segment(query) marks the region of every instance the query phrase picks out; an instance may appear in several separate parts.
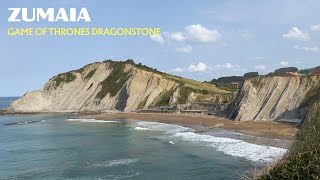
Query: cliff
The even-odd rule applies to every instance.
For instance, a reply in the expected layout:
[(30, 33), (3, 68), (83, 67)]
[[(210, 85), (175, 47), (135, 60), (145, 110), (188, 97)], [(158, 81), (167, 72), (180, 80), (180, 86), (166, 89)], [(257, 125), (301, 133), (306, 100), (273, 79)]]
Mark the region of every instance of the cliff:
[(273, 77), (262, 77), (245, 80), (234, 101), (230, 106), (228, 117), (238, 121), (257, 120), (266, 120), (270, 121), (275, 120), (293, 120), (297, 119), (300, 120), (304, 118), (306, 110), (306, 104), (310, 103), (313, 96), (319, 94), (319, 86), (320, 76), (308, 76), (286, 77), (279, 77), (275, 76)]
[(9, 108), (15, 111), (26, 112), (50, 112), (101, 111), (113, 110), (126, 111), (133, 111), (139, 108), (153, 107), (165, 105), (183, 103), (195, 101), (208, 100), (216, 94), (229, 94), (230, 92), (217, 88), (216, 86), (166, 74), (140, 64), (136, 64), (131, 60), (123, 62), (117, 62), (109, 60), (108, 61), (100, 62), (87, 65), (80, 69), (60, 74), (52, 78), (39, 90), (27, 93), (21, 98), (13, 102)]

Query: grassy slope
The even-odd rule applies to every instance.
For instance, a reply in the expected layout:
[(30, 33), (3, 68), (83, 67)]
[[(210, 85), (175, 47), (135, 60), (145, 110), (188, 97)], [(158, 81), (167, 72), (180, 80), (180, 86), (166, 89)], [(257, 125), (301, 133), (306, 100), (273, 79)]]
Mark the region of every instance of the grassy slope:
[(184, 87), (189, 88), (198, 92), (201, 92), (205, 94), (207, 93), (212, 94), (229, 94), (232, 92), (225, 90), (219, 88), (215, 85), (207, 83), (203, 83), (198, 81), (193, 80), (180, 77), (171, 75), (169, 74), (165, 74), (166, 77), (170, 79), (172, 79), (182, 84)]
[(309, 106), (308, 112), (307, 116), (298, 132), (296, 141), (290, 149), (286, 157), (269, 170), (263, 175), (258, 178), (263, 180), (274, 179), (320, 179), (320, 101), (318, 97), (316, 102)]
[[(179, 84), (181, 96), (178, 100), (178, 103), (186, 103), (188, 97), (191, 92), (199, 93), (204, 95), (213, 94), (231, 94), (232, 92), (225, 89), (220, 88), (213, 84), (199, 82), (194, 80), (184, 78), (176, 76), (161, 72), (157, 70), (146, 66), (141, 64), (136, 64), (131, 60), (123, 61), (114, 61), (108, 60), (103, 63), (109, 63), (108, 67), (113, 69), (111, 74), (105, 80), (100, 83), (102, 86), (102, 90), (97, 94), (96, 99), (103, 99), (108, 93), (111, 96), (115, 96), (117, 93), (131, 76), (130, 72), (124, 72), (125, 66), (126, 64), (130, 64), (139, 69), (150, 72), (158, 74), (168, 79), (173, 80)], [(71, 73), (82, 73), (85, 67), (76, 70), (60, 74), (54, 79), (57, 88), (59, 86), (63, 83), (68, 83), (74, 80), (75, 76)], [(162, 93), (155, 103), (157, 106), (162, 105), (167, 105), (169, 101), (171, 96), (173, 95), (174, 89), (170, 90), (170, 91)], [(96, 70), (94, 69), (86, 75), (83, 79), (89, 79), (92, 77)], [(109, 85), (112, 84), (112, 86)]]

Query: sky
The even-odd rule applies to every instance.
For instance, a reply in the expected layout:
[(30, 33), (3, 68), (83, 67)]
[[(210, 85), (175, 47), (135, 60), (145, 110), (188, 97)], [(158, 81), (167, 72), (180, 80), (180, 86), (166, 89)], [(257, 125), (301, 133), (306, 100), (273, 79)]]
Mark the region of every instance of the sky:
[[(315, 67), (320, 65), (320, 0), (269, 0), (263, 1), (241, 0), (197, 0), (174, 1), (170, 0), (152, 1), (141, 0), (137, 1), (121, 0), (114, 1), (100, 0), (71, 0), (67, 1), (59, 0), (17, 0), (13, 1), (5, 0), (0, 3), (0, 96), (22, 96), (25, 92), (39, 89), (52, 77), (56, 74), (80, 68), (89, 63), (110, 59), (115, 60), (123, 60), (132, 59), (137, 63), (141, 63), (165, 72), (201, 81), (207, 81), (223, 76), (242, 75), (246, 72), (257, 71), (262, 75), (281, 67), (294, 66), (300, 69)], [(161, 36), (107, 37), (98, 37), (88, 36), (84, 37), (32, 36), (9, 36), (6, 31), (11, 27), (101, 27), (105, 28), (120, 27), (161, 27)], [(8, 8), (24, 8), (87, 8), (92, 22), (18, 22), (8, 22), (8, 18), (11, 14)]]

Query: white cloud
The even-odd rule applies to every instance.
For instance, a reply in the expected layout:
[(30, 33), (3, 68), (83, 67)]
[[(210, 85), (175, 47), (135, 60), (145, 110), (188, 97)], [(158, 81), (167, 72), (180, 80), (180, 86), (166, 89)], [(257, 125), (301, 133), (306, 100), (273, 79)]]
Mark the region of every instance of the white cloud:
[(198, 64), (193, 64), (189, 65), (188, 70), (191, 72), (203, 72), (207, 70), (208, 69), (207, 65), (201, 62), (196, 63)]
[(197, 25), (192, 25), (188, 26), (185, 28), (187, 32), (188, 39), (198, 42), (204, 43), (215, 42), (219, 40), (222, 36), (219, 32), (219, 31), (215, 29), (211, 30), (207, 29), (200, 24), (195, 24)]
[(266, 66), (261, 64), (262, 65), (257, 65), (254, 67), (256, 70), (260, 70), (265, 71), (267, 69)]
[(240, 66), (236, 64), (226, 63), (224, 64), (219, 64), (215, 65), (215, 68), (220, 68), (229, 69), (240, 68)]
[(298, 50), (302, 50), (308, 53), (311, 53), (309, 52), (314, 53), (320, 52), (320, 48), (316, 46), (312, 47), (301, 47), (297, 45), (296, 44), (293, 48)]
[(171, 37), (171, 39), (178, 42), (182, 42), (186, 40), (186, 37), (180, 32), (174, 32), (176, 33), (172, 33), (170, 37)]
[(293, 40), (308, 41), (311, 39), (308, 33), (306, 33), (302, 31), (297, 27), (292, 27), (289, 31), (288, 33), (282, 35), (283, 38), (291, 39)]
[(187, 46), (179, 48), (176, 48), (176, 51), (182, 53), (191, 53), (193, 48), (191, 47), (193, 46), (188, 45)]
[(161, 35), (150, 35), (150, 38), (151, 40), (160, 44), (164, 44), (165, 40), (164, 39)]
[(313, 25), (310, 27), (311, 31), (320, 31), (320, 24), (316, 24), (318, 25)]
[(175, 68), (171, 71), (176, 72), (181, 72), (185, 71), (181, 68), (177, 67), (178, 68)]
[(281, 60), (280, 65), (284, 66), (288, 66), (289, 64), (289, 62), (287, 61), (282, 61)]

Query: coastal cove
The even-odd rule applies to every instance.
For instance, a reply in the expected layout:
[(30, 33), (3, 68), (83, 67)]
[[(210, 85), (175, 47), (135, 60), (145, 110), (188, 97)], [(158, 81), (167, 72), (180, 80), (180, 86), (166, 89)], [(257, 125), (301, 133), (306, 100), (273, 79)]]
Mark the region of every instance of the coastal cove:
[(129, 120), (127, 119), (141, 120), (145, 121), (166, 123), (173, 124), (180, 124), (192, 126), (193, 125), (198, 125), (204, 127), (199, 129), (199, 132), (204, 128), (218, 128), (234, 131), (249, 135), (271, 138), (294, 140), (298, 129), (297, 130), (296, 124), (274, 122), (262, 121), (246, 121), (242, 122), (238, 121), (234, 121), (221, 117), (205, 115), (190, 114), (190, 115), (175, 114), (157, 113), (139, 113), (129, 112), (127, 113), (119, 112), (117, 113), (109, 113), (94, 115), (90, 115), (80, 116), (80, 118), (87, 119), (101, 119), (105, 120), (116, 119)]
[[(153, 114), (147, 115), (137, 114), (140, 120), (132, 114), (119, 113), (111, 114), (100, 114), (100, 118), (86, 115), (67, 113), (43, 113), (25, 115), (21, 114), (0, 116), (0, 132), (3, 151), (0, 156), (2, 164), (0, 178), (43, 179), (50, 178), (77, 179), (81, 178), (90, 179), (117, 179), (126, 178), (135, 179), (169, 177), (174, 177), (198, 179), (210, 179), (214, 177), (220, 179), (237, 179), (244, 174), (250, 173), (252, 169), (266, 166), (282, 156), (292, 141), (283, 139), (268, 138), (248, 135), (237, 132), (205, 126), (205, 118), (197, 117), (191, 118), (203, 121), (204, 125), (193, 123), (177, 122), (178, 117), (165, 115), (163, 119), (173, 119), (175, 123), (158, 119)], [(182, 119), (190, 119), (190, 116), (178, 116)], [(148, 122), (151, 120), (160, 122)], [(110, 117), (101, 118), (106, 115)]]
[(200, 133), (196, 132), (199, 127), (193, 127), (153, 122), (129, 120), (124, 121), (117, 119), (102, 120), (98, 119), (69, 119), (75, 115), (50, 113), (49, 114), (15, 115), (0, 116), (0, 131), (2, 146), (0, 173), (0, 178), (41, 179), (53, 178), (70, 179), (77, 179), (81, 178), (90, 179), (112, 179), (125, 178), (136, 179), (168, 177), (176, 177), (198, 179), (211, 179), (215, 177), (221, 179), (237, 178), (248, 173), (254, 168), (261, 168), (280, 158), (286, 151), (284, 144), (288, 147), (291, 141), (277, 139), (263, 138), (248, 136), (236, 132), (223, 130), (218, 128), (205, 130)]

